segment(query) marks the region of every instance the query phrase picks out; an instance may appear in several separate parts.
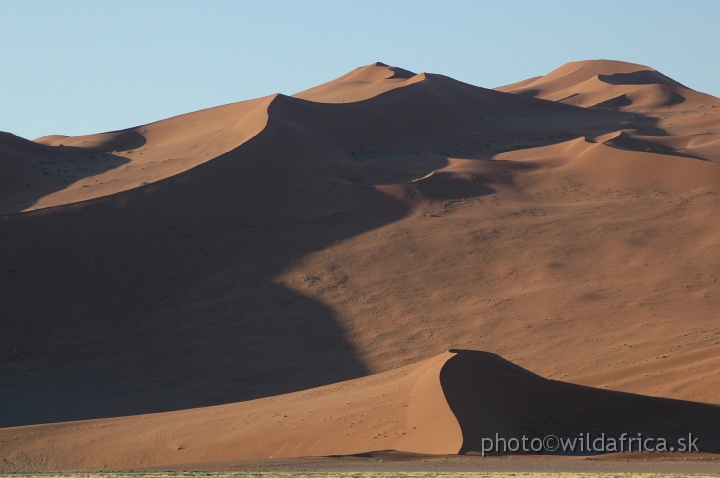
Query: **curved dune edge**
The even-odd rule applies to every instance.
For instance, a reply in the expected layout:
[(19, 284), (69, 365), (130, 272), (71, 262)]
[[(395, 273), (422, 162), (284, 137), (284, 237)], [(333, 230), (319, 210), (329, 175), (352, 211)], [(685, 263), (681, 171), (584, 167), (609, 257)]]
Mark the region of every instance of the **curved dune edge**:
[[(36, 139), (37, 143), (53, 148), (40, 157), (31, 158), (35, 164), (45, 159), (45, 164), (52, 162), (68, 184), (41, 197), (23, 212), (76, 203), (107, 196), (153, 183), (181, 173), (213, 159), (238, 147), (262, 131), (268, 120), (267, 108), (277, 95), (265, 97), (203, 110), (167, 119), (122, 131), (74, 137), (53, 136)], [(37, 169), (36, 177), (25, 179), (29, 182), (44, 180)]]
[[(468, 350), (452, 350), (422, 362), (377, 375), (285, 395), (227, 405), (146, 415), (0, 429), (2, 448), (0, 471), (39, 471), (97, 469), (136, 469), (192, 463), (199, 465), (234, 460), (313, 456), (350, 455), (385, 450), (424, 454), (467, 454), (491, 452), (483, 443), (488, 437), (541, 438), (551, 434), (561, 438), (571, 438), (583, 433), (618, 437), (623, 433), (666, 439), (670, 443), (689, 434), (698, 438), (698, 449), (707, 452), (720, 452), (720, 439), (715, 432), (720, 426), (720, 406), (623, 393), (545, 379), (494, 354)], [(594, 454), (559, 450), (552, 454)]]
[(245, 459), (356, 454), (376, 450), (398, 450), (420, 453), (457, 453), (462, 443), (461, 431), (444, 397), (439, 378), (441, 369), (453, 354), (445, 353), (420, 363), (368, 377), (294, 393), (257, 400), (212, 407), (146, 415), (0, 429), (0, 470), (54, 470), (110, 468), (133, 469), (193, 462), (201, 463)]
[(260, 98), (202, 110), (119, 131), (72, 137), (59, 135), (47, 136), (31, 141), (5, 133), (0, 134), (0, 171), (3, 177), (0, 181), (4, 194), (0, 196), (0, 214), (30, 211), (78, 203), (112, 195), (151, 184), (187, 171), (235, 149), (262, 132), (268, 122), (268, 108), (278, 94)]
[[(665, 439), (669, 446), (677, 446), (679, 438), (691, 436), (696, 437), (699, 450), (714, 453), (720, 451), (720, 438), (717, 434), (720, 424), (720, 406), (701, 403), (646, 396), (593, 388), (542, 378), (492, 353), (455, 349), (456, 355), (448, 360), (439, 377), (448, 401), (463, 431), (463, 444), (460, 453), (479, 453), (483, 451), (483, 440), (496, 435), (506, 438), (541, 438), (551, 435), (561, 438), (571, 438), (590, 434), (594, 439), (604, 434), (608, 437), (619, 437), (624, 433), (634, 437), (640, 434), (646, 438)], [(568, 455), (579, 454), (594, 454), (581, 450), (558, 450), (554, 454)]]

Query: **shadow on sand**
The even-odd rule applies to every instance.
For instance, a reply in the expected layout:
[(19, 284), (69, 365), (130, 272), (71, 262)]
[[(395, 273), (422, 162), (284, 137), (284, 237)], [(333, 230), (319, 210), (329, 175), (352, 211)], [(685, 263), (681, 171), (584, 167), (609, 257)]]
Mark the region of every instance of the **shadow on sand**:
[(0, 215), (20, 212), (32, 207), (39, 199), (66, 188), (73, 183), (84, 178), (95, 176), (128, 163), (128, 159), (114, 153), (144, 146), (146, 140), (141, 134), (130, 130), (120, 132), (106, 133), (108, 139), (88, 147), (59, 145), (55, 146), (36, 143), (7, 133), (0, 133)]
[[(546, 145), (586, 135), (597, 135), (632, 127), (657, 134), (653, 120), (619, 112), (598, 112), (477, 88), (434, 75), (427, 80), (355, 104), (320, 104), (281, 96), (271, 104), (267, 128), (239, 148), (184, 173), (141, 188), (74, 205), (0, 217), (0, 413), (0, 426), (7, 426), (184, 409), (276, 395), (363, 376), (369, 372), (332, 309), (302, 294), (303, 283), (291, 289), (277, 282), (276, 276), (309, 254), (406, 216), (410, 207), (379, 192), (373, 184), (386, 184), (389, 176), (423, 177), (452, 157), (488, 160), (501, 151)], [(454, 178), (426, 184), (428, 195), (480, 195), (492, 193), (492, 177), (478, 176), (467, 184)], [(342, 280), (314, 270), (308, 282), (320, 276), (328, 291)], [(419, 151), (430, 152), (427, 161), (417, 161)]]

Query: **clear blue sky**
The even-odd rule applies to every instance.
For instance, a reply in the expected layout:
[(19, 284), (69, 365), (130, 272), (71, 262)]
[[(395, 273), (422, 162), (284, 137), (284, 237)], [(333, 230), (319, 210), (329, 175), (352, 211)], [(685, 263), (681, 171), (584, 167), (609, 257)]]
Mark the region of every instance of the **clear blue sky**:
[(418, 72), (441, 73), (478, 86), (496, 87), (548, 72), (569, 61), (603, 58), (646, 64), (697, 90), (720, 96), (720, 1), (647, 1), (615, 0), (593, 1), (400, 1), (300, 0), (292, 1), (74, 0), (70, 1), (0, 0), (0, 129), (31, 139), (48, 134), (80, 135), (125, 128), (208, 107), (258, 97), (277, 92), (291, 94), (329, 80), (359, 66), (378, 60)]

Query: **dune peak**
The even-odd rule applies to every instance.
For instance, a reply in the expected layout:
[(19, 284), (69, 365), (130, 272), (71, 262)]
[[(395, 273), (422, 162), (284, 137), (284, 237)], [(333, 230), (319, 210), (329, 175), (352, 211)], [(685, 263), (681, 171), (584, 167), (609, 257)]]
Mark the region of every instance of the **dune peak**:
[(405, 85), (407, 81), (417, 76), (414, 72), (377, 61), (368, 65), (359, 67), (340, 77), (315, 87), (300, 92), (293, 95), (294, 97), (321, 103), (345, 103), (361, 101), (376, 96), (385, 92)]
[(628, 62), (602, 59), (569, 62), (544, 75), (497, 88), (496, 90), (584, 107), (599, 107), (607, 109), (632, 110), (645, 110), (668, 107), (684, 103), (684, 107), (693, 104), (698, 105), (708, 101), (707, 95), (696, 92), (677, 81), (648, 66)]

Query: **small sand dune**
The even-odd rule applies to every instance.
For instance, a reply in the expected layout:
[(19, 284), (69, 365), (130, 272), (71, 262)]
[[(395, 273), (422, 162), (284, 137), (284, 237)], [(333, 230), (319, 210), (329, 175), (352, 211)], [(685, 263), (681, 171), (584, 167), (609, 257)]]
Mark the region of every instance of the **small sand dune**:
[(3, 445), (0, 470), (8, 470), (11, 464), (17, 470), (51, 470), (101, 468), (139, 468), (189, 462), (211, 462), (250, 458), (266, 458), (355, 454), (375, 450), (397, 449), (420, 453), (456, 453), (462, 444), (462, 432), (444, 397), (440, 381), (440, 371), (453, 354), (446, 353), (420, 363), (373, 376), (286, 395), (222, 406), (149, 415), (4, 429), (0, 429), (0, 441)]
[[(541, 438), (551, 434), (565, 439), (588, 433), (618, 437), (623, 433), (673, 440), (693, 434), (701, 451), (720, 452), (720, 440), (715, 432), (720, 425), (720, 407), (607, 391), (544, 379), (491, 353), (454, 349), (424, 362), (372, 376), (291, 394), (223, 406), (130, 417), (0, 429), (3, 459), (0, 470), (27, 471), (110, 468), (137, 469), (192, 463), (196, 466), (234, 460), (313, 456), (348, 455), (387, 450), (421, 454), (481, 453), (483, 439), (499, 436), (508, 438)], [(560, 450), (560, 455), (589, 454)]]
[[(447, 400), (457, 419), (463, 432), (462, 453), (482, 452), (482, 438), (494, 437), (496, 433), (507, 438), (524, 436), (541, 438), (550, 435), (563, 438), (570, 438), (584, 435), (619, 437), (624, 433), (635, 436), (662, 438), (674, 445), (676, 440), (691, 433), (696, 437), (704, 451), (720, 452), (720, 440), (715, 432), (720, 424), (720, 406), (643, 396), (591, 388), (542, 378), (495, 355), (476, 351), (455, 351), (456, 355), (447, 361), (440, 377)], [(577, 449), (558, 454), (586, 454)]]
[[(4, 189), (0, 193), (0, 214), (40, 209), (89, 200), (144, 186), (178, 174), (217, 157), (237, 147), (261, 131), (267, 121), (267, 107), (274, 96), (204, 110), (121, 131), (73, 137), (61, 136), (46, 136), (32, 142), (6, 136), (0, 137), (0, 164), (4, 172), (12, 167), (12, 174), (3, 174)], [(12, 156), (4, 152), (12, 149)]]
[(585, 107), (598, 107), (631, 111), (644, 110), (677, 106), (683, 108), (693, 107), (718, 100), (713, 97), (690, 89), (657, 71), (643, 65), (607, 60), (569, 62), (546, 75), (497, 88), (497, 90)]

